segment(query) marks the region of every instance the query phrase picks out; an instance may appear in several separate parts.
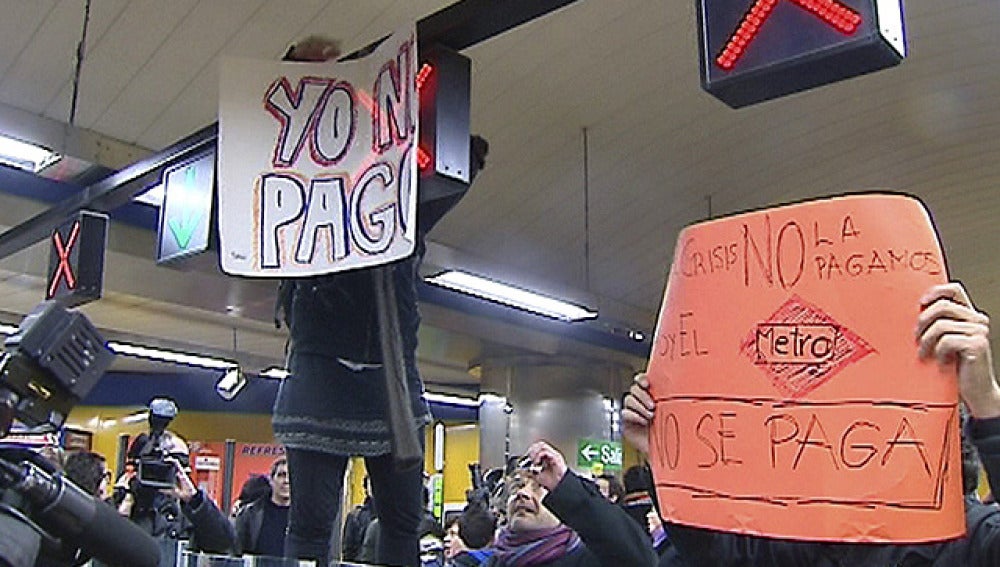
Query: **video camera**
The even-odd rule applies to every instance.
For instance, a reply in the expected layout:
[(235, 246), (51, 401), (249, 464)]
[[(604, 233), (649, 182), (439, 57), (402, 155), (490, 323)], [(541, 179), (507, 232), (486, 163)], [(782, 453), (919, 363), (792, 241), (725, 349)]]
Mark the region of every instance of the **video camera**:
[(171, 488), (175, 487), (176, 469), (173, 460), (181, 461), (181, 466), (187, 466), (188, 455), (179, 453), (171, 453), (164, 442), (166, 429), (170, 422), (176, 417), (178, 410), (176, 404), (171, 400), (164, 398), (156, 398), (149, 403), (149, 417), (150, 433), (145, 439), (137, 438), (136, 445), (140, 448), (135, 456), (136, 472), (136, 478), (139, 486), (152, 489)]
[[(0, 446), (0, 567), (31, 567), (41, 552), (52, 548), (76, 550), (110, 564), (155, 567), (159, 559), (157, 544), (153, 539), (118, 514), (114, 509), (90, 495), (57, 473), (34, 452), (15, 446)], [(99, 333), (82, 314), (68, 311), (55, 301), (45, 301), (23, 319), (17, 331), (5, 340), (0, 365), (0, 439), (8, 435), (15, 419), (32, 432), (50, 432), (62, 427), (70, 411), (92, 388), (111, 364), (114, 356)]]
[(466, 495), (467, 503), (472, 506), (481, 506), (486, 510), (490, 510), (493, 497), (503, 488), (504, 482), (504, 473), (503, 469), (497, 468), (489, 470), (484, 475), (480, 464), (477, 462), (468, 464), (470, 473), (472, 488), (466, 491)]

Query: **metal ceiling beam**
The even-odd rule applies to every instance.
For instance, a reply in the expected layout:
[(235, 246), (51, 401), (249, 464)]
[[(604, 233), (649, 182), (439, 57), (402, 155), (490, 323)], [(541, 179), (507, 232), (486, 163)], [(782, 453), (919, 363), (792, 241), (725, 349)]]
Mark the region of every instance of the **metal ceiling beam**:
[(419, 45), (441, 44), (457, 52), (510, 30), (572, 3), (577, 0), (505, 0), (501, 2), (494, 0), (461, 0), (417, 21), (417, 36)]
[[(85, 209), (108, 212), (126, 203), (144, 190), (157, 178), (162, 168), (196, 153), (214, 148), (217, 142), (218, 126), (216, 122), (161, 151), (134, 163), (100, 181), (86, 187), (77, 194), (58, 203), (47, 210), (0, 234), (0, 260), (48, 237), (53, 229), (76, 212)], [(461, 0), (417, 21), (418, 40), (421, 45), (441, 44), (455, 50), (462, 50), (576, 1), (571, 0)]]
[(217, 124), (213, 124), (187, 137), (165, 149), (133, 164), (87, 187), (0, 235), (0, 259), (10, 256), (48, 237), (53, 229), (77, 212), (84, 209), (109, 212), (127, 203), (158, 179), (159, 172), (163, 167), (201, 151), (214, 147), (217, 139)]

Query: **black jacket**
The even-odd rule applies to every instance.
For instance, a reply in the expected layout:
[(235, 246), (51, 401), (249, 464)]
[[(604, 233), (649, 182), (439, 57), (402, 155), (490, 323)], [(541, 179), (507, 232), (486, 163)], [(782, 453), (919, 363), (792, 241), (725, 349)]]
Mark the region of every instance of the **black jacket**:
[(268, 496), (252, 502), (242, 509), (235, 519), (236, 554), (251, 553), (258, 553), (257, 544), (263, 522), (265, 508), (268, 501)]
[[(551, 511), (567, 526), (577, 533), (584, 544), (546, 567), (650, 567), (657, 565), (657, 558), (648, 534), (619, 507), (604, 498), (595, 484), (583, 479), (568, 471), (558, 485), (543, 499), (542, 504)], [(501, 565), (494, 556), (485, 564), (494, 567)]]
[[(372, 269), (358, 269), (318, 276), (286, 280), (280, 289), (276, 311), (276, 323), (284, 311), (295, 351), (345, 359), (358, 363), (382, 363), (382, 353), (374, 281), (377, 273)], [(385, 265), (391, 272), (396, 299), (402, 344), (407, 373), (412, 376), (417, 375), (415, 357), (420, 319), (418, 308), (418, 269), (426, 249), (425, 236), (465, 194), (467, 188), (438, 199), (421, 199), (418, 205), (415, 250), (412, 255)], [(482, 156), (476, 157), (470, 181), (482, 166), (486, 154), (484, 149)]]
[[(1000, 566), (1000, 507), (981, 503), (973, 497), (967, 497), (965, 503), (967, 535), (960, 539), (939, 543), (903, 545), (802, 542), (727, 533), (672, 524), (668, 525), (669, 535), (687, 565), (694, 567), (756, 566), (793, 567), (841, 567), (878, 566), (991, 567)], [(1000, 418), (972, 421), (969, 434), (978, 451), (994, 494), (1000, 493)], [(664, 558), (661, 567), (675, 564)]]
[(342, 536), (342, 553), (344, 561), (352, 561), (357, 560), (361, 551), (364, 538), (365, 532), (373, 517), (372, 502), (370, 497), (367, 497), (362, 505), (356, 507), (346, 516)]
[(229, 520), (201, 489), (190, 501), (183, 503), (174, 498), (157, 493), (154, 497), (151, 507), (142, 509), (133, 508), (132, 521), (154, 537), (173, 540), (189, 539), (191, 549), (219, 554), (229, 554), (235, 549), (235, 535), (233, 527)]

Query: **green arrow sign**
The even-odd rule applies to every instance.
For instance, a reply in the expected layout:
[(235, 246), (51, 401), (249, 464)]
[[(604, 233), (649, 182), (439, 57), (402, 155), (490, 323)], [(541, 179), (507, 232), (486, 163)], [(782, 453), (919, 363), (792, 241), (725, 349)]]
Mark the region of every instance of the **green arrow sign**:
[(180, 216), (176, 216), (168, 220), (168, 227), (176, 242), (179, 249), (183, 251), (187, 249), (196, 228), (202, 217), (201, 212), (190, 209), (186, 209)]
[(158, 233), (157, 263), (167, 262), (202, 252), (208, 248), (212, 205), (212, 192), (215, 164), (214, 153), (209, 152), (191, 161), (173, 166), (164, 170), (161, 183), (164, 193), (163, 202), (160, 208), (160, 225)]
[(586, 439), (580, 439), (578, 442), (577, 465), (588, 469), (593, 469), (595, 465), (600, 464), (604, 470), (621, 470), (622, 464), (622, 446), (620, 442), (614, 441)]
[[(201, 212), (191, 208), (184, 208), (179, 211), (180, 214), (175, 213), (167, 222), (169, 230), (173, 236), (178, 247), (182, 251), (187, 249), (196, 228), (202, 216)], [(196, 167), (192, 165), (188, 165), (183, 170), (183, 188), (187, 190), (197, 190), (197, 171)]]

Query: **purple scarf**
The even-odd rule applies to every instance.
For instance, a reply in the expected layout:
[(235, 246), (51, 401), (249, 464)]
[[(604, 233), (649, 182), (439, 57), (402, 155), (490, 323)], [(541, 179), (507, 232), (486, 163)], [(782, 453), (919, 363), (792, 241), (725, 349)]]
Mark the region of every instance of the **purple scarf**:
[(561, 524), (555, 528), (520, 532), (516, 533), (507, 528), (501, 531), (495, 545), (495, 554), (497, 564), (506, 567), (527, 567), (546, 564), (561, 558), (579, 547), (581, 542), (577, 534), (568, 527)]

